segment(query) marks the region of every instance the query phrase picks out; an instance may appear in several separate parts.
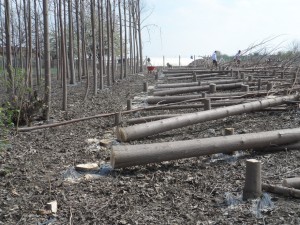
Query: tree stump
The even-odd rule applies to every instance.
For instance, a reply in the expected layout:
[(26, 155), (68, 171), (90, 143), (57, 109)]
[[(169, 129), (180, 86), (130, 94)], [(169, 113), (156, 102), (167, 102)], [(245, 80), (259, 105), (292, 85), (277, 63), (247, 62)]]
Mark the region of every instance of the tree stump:
[(261, 196), (262, 192), (261, 179), (261, 162), (255, 159), (250, 159), (246, 161), (246, 170), (245, 185), (243, 191), (243, 200), (253, 199)]

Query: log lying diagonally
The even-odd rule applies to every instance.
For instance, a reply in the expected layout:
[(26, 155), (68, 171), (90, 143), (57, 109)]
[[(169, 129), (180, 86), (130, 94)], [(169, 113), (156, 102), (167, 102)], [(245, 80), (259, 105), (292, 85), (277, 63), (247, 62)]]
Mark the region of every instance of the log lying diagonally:
[(117, 129), (117, 136), (118, 140), (125, 141), (123, 142), (141, 138), (160, 133), (174, 129), (183, 127), (198, 123), (222, 118), (234, 115), (260, 110), (268, 107), (280, 105), (288, 101), (292, 101), (298, 99), (298, 95), (292, 95), (290, 96), (278, 97), (270, 99), (266, 99), (258, 101), (231, 106), (220, 108), (210, 110), (187, 114), (180, 116), (162, 120), (150, 122), (145, 124), (136, 125), (128, 127), (122, 128), (121, 127)]
[(183, 141), (161, 143), (133, 145), (120, 145), (112, 147), (111, 156), (111, 166), (114, 168), (121, 168), (138, 165), (144, 165), (150, 163), (156, 163), (164, 161), (175, 160), (185, 158), (195, 157), (204, 155), (220, 153), (229, 153), (233, 151), (257, 148), (263, 149), (262, 148), (274, 145), (279, 145), (297, 142), (300, 137), (300, 128), (293, 129), (288, 129), (255, 133), (244, 134), (224, 136), (200, 139)]

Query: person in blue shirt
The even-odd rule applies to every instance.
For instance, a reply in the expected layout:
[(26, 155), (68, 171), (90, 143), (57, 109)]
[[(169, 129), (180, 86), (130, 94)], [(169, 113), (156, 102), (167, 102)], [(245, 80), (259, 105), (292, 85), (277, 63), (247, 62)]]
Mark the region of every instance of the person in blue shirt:
[(240, 49), (236, 55), (235, 54), (234, 61), (238, 64), (236, 65), (240, 65), (240, 61), (241, 51)]
[(211, 57), (211, 58), (213, 62), (213, 66), (217, 67), (218, 66), (217, 59), (217, 51), (214, 51), (214, 52)]

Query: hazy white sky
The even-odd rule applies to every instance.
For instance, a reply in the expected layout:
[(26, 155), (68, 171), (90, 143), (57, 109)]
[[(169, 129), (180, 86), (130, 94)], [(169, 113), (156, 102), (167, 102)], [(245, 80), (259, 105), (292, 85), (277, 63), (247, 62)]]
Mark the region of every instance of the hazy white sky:
[(143, 46), (145, 56), (155, 57), (164, 55), (170, 57), (175, 57), (179, 55), (183, 57), (189, 57), (192, 55), (211, 55), (214, 50), (218, 50), (225, 54), (234, 55), (239, 49), (244, 50), (253, 43), (257, 43), (267, 38), (282, 35), (270, 44), (275, 47), (277, 43), (284, 41), (281, 46), (285, 49), (294, 41), (300, 41), (300, 0), (144, 0), (145, 8), (144, 17), (152, 10), (152, 14), (142, 23), (145, 25), (155, 24), (143, 29)]

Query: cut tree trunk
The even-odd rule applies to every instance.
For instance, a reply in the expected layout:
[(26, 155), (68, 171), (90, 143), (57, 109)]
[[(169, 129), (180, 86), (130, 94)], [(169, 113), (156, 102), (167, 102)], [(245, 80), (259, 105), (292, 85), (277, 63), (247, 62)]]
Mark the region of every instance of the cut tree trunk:
[[(164, 97), (158, 96), (152, 97), (148, 97), (147, 102), (149, 104), (161, 104), (172, 103), (189, 100), (202, 101), (203, 99), (202, 93), (201, 95), (191, 95), (171, 96), (162, 96)], [(209, 94), (205, 95), (212, 100), (216, 100), (234, 98), (240, 98), (256, 96), (264, 96), (268, 94), (268, 92), (263, 91), (257, 92), (259, 91), (254, 91), (252, 92), (243, 92), (223, 93)]]
[(277, 194), (280, 194), (285, 196), (289, 196), (297, 198), (300, 198), (300, 190), (292, 188), (285, 187), (274, 185), (268, 184), (264, 184), (263, 182), (262, 187), (262, 189), (265, 191)]
[(178, 116), (182, 115), (180, 114), (167, 114), (165, 115), (158, 115), (145, 117), (141, 117), (137, 118), (129, 119), (125, 122), (128, 124), (136, 124), (143, 123), (151, 121), (159, 120)]
[(250, 159), (246, 161), (246, 168), (245, 185), (243, 191), (243, 200), (254, 199), (261, 196), (262, 192), (261, 181), (261, 162), (255, 159)]
[[(186, 93), (188, 93), (200, 91), (206, 91), (210, 90), (210, 85), (206, 85), (207, 86), (184, 87), (180, 88), (176, 88), (168, 90), (157, 91), (152, 94), (155, 96), (159, 96), (172, 95), (176, 95)], [(240, 88), (242, 87), (242, 83), (235, 83), (231, 84), (222, 84), (216, 85), (216, 90), (227, 90)]]
[(300, 189), (300, 177), (296, 177), (292, 178), (288, 178), (284, 179), (282, 184), (283, 186), (293, 188)]
[(275, 144), (278, 145), (292, 143), (298, 141), (300, 137), (300, 128), (289, 129), (256, 133), (223, 136), (208, 138), (192, 140), (171, 142), (161, 143), (133, 145), (117, 145), (112, 147), (111, 156), (111, 166), (114, 168), (121, 168), (138, 165), (144, 165), (150, 163), (154, 163), (185, 158), (195, 157), (219, 153), (229, 153), (238, 150), (244, 150), (252, 148), (264, 148)]
[(198, 123), (222, 118), (243, 113), (251, 112), (274, 106), (280, 105), (285, 103), (285, 101), (294, 100), (298, 99), (298, 95), (290, 95), (292, 96), (287, 96), (261, 100), (248, 103), (231, 106), (205, 111), (194, 113), (187, 114), (180, 116), (172, 118), (151, 122), (147, 123), (147, 126), (143, 125), (136, 125), (124, 128), (117, 129), (117, 135), (118, 139), (124, 142), (141, 138), (160, 133), (174, 129), (183, 127)]
[[(179, 83), (163, 84), (158, 84), (155, 86), (159, 89), (166, 88), (171, 88), (186, 87), (199, 86), (199, 82), (188, 82), (186, 83)], [(212, 83), (219, 84), (227, 84), (241, 82), (243, 81), (240, 79), (236, 79), (234, 80), (223, 80), (215, 81)], [(206, 82), (201, 82), (201, 85), (210, 85), (208, 84), (212, 82), (210, 82), (204, 81)]]

